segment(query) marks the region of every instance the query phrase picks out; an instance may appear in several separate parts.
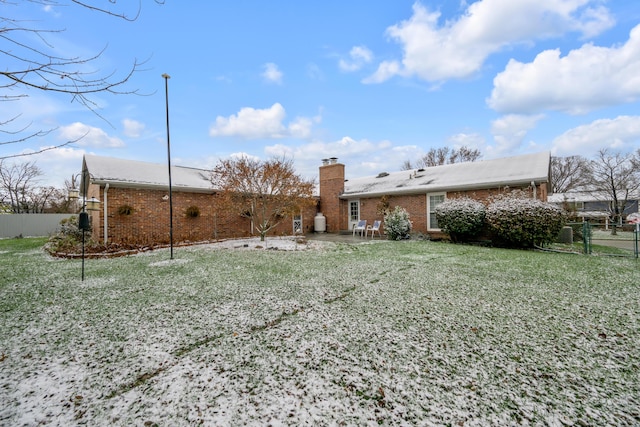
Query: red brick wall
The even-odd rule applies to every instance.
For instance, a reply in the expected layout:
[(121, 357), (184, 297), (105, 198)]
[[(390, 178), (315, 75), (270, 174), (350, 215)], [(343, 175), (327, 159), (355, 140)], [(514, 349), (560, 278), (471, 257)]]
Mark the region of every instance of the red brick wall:
[[(110, 187), (107, 193), (107, 207), (108, 241), (114, 243), (151, 244), (166, 243), (170, 242), (170, 223), (169, 219), (170, 205), (168, 198), (168, 191)], [(236, 214), (230, 214), (216, 209), (216, 196), (212, 194), (183, 192), (174, 190), (172, 194), (173, 214), (173, 242), (202, 241), (238, 237), (246, 237), (251, 235), (251, 223), (249, 219)], [(101, 210), (92, 213), (93, 237), (104, 242), (104, 187), (100, 188), (96, 185), (92, 185), (89, 192), (90, 196), (94, 195), (101, 200)], [(268, 235), (293, 235), (292, 218), (286, 218), (273, 230)], [(304, 232), (313, 231), (313, 221), (316, 211), (316, 207), (309, 207), (303, 213), (303, 224)], [(186, 209), (191, 206), (198, 206), (199, 216), (194, 218), (186, 216)], [(131, 206), (134, 212), (129, 215), (119, 214), (119, 208), (125, 205)]]
[[(387, 196), (387, 201), (390, 209), (400, 206), (408, 210), (413, 226), (413, 232), (418, 232), (436, 237), (441, 237), (443, 233), (433, 232), (427, 232), (427, 197), (425, 193), (415, 195)], [(366, 198), (360, 197), (360, 219), (366, 219), (368, 224), (372, 224), (375, 219), (383, 220), (383, 216), (380, 212), (381, 197)], [(486, 204), (490, 196), (494, 196), (505, 192), (505, 188), (498, 188), (449, 192), (445, 193), (447, 198), (458, 198), (466, 196), (480, 201)], [(348, 230), (348, 200), (340, 200), (338, 210), (325, 210), (324, 214), (327, 218), (327, 224), (330, 220), (335, 224), (339, 224), (339, 230), (333, 229), (328, 231)], [(547, 201), (546, 185), (542, 184), (536, 187), (536, 198)], [(533, 195), (532, 186), (518, 188), (512, 188), (509, 190), (521, 189)], [(330, 205), (325, 199), (321, 190), (321, 206)], [(321, 173), (321, 189), (324, 184)], [(329, 218), (335, 213), (338, 217)]]

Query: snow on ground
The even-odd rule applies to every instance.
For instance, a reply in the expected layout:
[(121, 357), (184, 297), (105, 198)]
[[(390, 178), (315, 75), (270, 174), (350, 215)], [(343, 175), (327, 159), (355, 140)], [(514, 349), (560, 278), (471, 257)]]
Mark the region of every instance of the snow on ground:
[[(29, 251), (19, 257), (27, 272), (1, 270), (0, 336), (0, 426), (137, 425), (277, 426), (284, 425), (462, 425), (466, 426), (523, 425), (638, 425), (640, 421), (640, 307), (638, 296), (639, 271), (634, 261), (468, 247), (427, 242), (386, 242), (355, 246), (312, 242), (305, 244), (270, 238), (266, 245), (280, 250), (258, 250), (259, 241), (236, 241), (180, 248), (170, 262), (166, 250), (110, 260), (88, 260), (86, 282), (77, 279), (78, 261), (48, 259), (42, 252)], [(324, 250), (299, 250), (309, 244)]]
[(327, 242), (323, 242), (312, 240), (308, 240), (304, 237), (293, 237), (289, 236), (273, 237), (268, 236), (263, 242), (258, 237), (239, 239), (230, 239), (204, 245), (206, 247), (218, 249), (257, 249), (280, 250), (290, 251), (299, 250), (319, 249), (327, 245)]

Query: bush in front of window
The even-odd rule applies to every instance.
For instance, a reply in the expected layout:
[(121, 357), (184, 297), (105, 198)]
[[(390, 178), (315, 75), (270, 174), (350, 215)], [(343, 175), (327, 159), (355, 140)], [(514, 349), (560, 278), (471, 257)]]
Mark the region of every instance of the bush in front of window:
[(531, 247), (553, 242), (566, 222), (566, 214), (560, 207), (535, 199), (527, 198), (520, 194), (513, 192), (494, 199), (487, 208), (486, 217), (487, 222), (499, 241), (493, 242), (512, 247)]
[(399, 206), (397, 206), (384, 217), (384, 228), (389, 240), (400, 240), (409, 238), (412, 225), (409, 214), (406, 209)]
[(482, 203), (467, 197), (453, 199), (449, 199), (438, 205), (435, 210), (438, 225), (443, 232), (449, 235), (453, 242), (465, 242), (470, 240), (481, 232), (485, 224), (486, 208)]

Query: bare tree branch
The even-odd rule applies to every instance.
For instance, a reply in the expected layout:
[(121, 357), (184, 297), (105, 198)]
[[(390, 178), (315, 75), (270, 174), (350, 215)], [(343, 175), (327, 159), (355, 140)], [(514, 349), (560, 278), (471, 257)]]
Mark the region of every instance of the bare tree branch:
[[(142, 6), (142, 0), (138, 0), (134, 14), (121, 10), (132, 7), (126, 2), (121, 2), (122, 7), (117, 7), (117, 0), (109, 0), (110, 7), (103, 6), (104, 1), (96, 0), (26, 0), (19, 2), (0, 1), (3, 8), (0, 12), (0, 57), (4, 66), (0, 70), (0, 101), (16, 101), (28, 97), (31, 90), (69, 96), (72, 103), (76, 102), (109, 123), (99, 112), (99, 106), (92, 96), (99, 93), (108, 93), (114, 95), (140, 94), (138, 89), (127, 89), (127, 84), (146, 62), (135, 59), (128, 69), (122, 74), (115, 70), (103, 72), (96, 65), (98, 60), (104, 55), (108, 45), (95, 54), (87, 57), (72, 56), (64, 57), (56, 53), (56, 46), (50, 41), (53, 35), (61, 33), (66, 30), (46, 28), (42, 23), (15, 19), (10, 16), (12, 9), (31, 3), (45, 6), (66, 7), (75, 6), (128, 21), (134, 21), (139, 17)], [(7, 135), (19, 135), (28, 131), (32, 124), (11, 130), (4, 129), (14, 122), (20, 115), (0, 121), (0, 133)], [(50, 131), (34, 130), (28, 135), (0, 140), (0, 145), (15, 144), (47, 135)], [(16, 153), (3, 158), (19, 157), (24, 154)], [(74, 142), (70, 141), (53, 148), (58, 148)], [(152, 0), (158, 4), (163, 4), (165, 0)], [(38, 47), (33, 36), (43, 45)]]
[(211, 180), (215, 189), (219, 191), (219, 200), (226, 210), (251, 219), (253, 225), (263, 241), (268, 232), (274, 228), (284, 219), (300, 212), (303, 207), (316, 203), (312, 196), (314, 185), (313, 181), (304, 180), (295, 173), (292, 160), (277, 158), (267, 161), (262, 161), (245, 157), (237, 159), (221, 160), (212, 172)]
[(446, 146), (435, 149), (437, 148), (432, 148), (423, 156), (412, 164), (411, 160), (405, 160), (402, 166), (402, 170), (407, 170), (419, 168), (425, 168), (447, 164), (451, 164), (465, 162), (472, 162), (479, 159), (483, 156), (479, 150), (463, 146), (458, 149), (452, 149)]
[(551, 156), (551, 184), (552, 192), (557, 193), (562, 193), (582, 187), (588, 183), (590, 179), (589, 172), (589, 162), (586, 158), (579, 156), (557, 157)]
[(631, 196), (635, 196), (640, 189), (640, 171), (636, 163), (638, 158), (632, 154), (613, 153), (608, 149), (604, 149), (599, 151), (596, 158), (589, 163), (591, 178), (589, 186), (595, 196), (609, 203), (609, 215), (612, 222), (612, 234), (616, 234), (616, 226), (621, 220)]

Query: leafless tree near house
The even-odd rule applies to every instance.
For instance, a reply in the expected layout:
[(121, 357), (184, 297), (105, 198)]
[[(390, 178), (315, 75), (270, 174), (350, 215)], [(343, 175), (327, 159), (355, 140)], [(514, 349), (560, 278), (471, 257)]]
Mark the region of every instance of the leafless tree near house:
[(30, 193), (36, 189), (39, 177), (43, 174), (34, 162), (13, 163), (11, 164), (4, 160), (0, 160), (0, 201), (7, 206), (12, 213), (26, 213), (30, 212)]
[(573, 156), (561, 157), (551, 156), (551, 184), (552, 192), (557, 193), (564, 193), (571, 190), (575, 190), (585, 186), (590, 181), (589, 170), (589, 162), (586, 158), (577, 155)]
[(419, 159), (413, 162), (410, 160), (405, 160), (402, 166), (403, 170), (432, 167), (447, 164), (466, 162), (472, 162), (479, 159), (483, 156), (479, 150), (463, 146), (457, 149), (444, 146), (446, 147), (432, 148), (423, 156)]
[[(89, 57), (61, 56), (57, 53), (53, 39), (65, 30), (48, 27), (45, 23), (14, 18), (19, 12), (21, 7), (32, 5), (76, 7), (81, 7), (93, 12), (101, 13), (129, 21), (134, 21), (138, 18), (141, 8), (141, 0), (131, 13), (122, 10), (130, 10), (131, 3), (112, 0), (107, 2), (96, 0), (28, 0), (16, 1), (0, 0), (0, 61), (3, 65), (0, 71), (0, 101), (16, 103), (25, 98), (33, 90), (66, 96), (73, 102), (77, 102), (89, 110), (100, 116), (99, 107), (93, 96), (100, 93), (108, 93), (117, 95), (138, 93), (136, 89), (127, 89), (126, 84), (145, 62), (135, 59), (128, 69), (121, 74), (116, 70), (108, 70), (100, 74), (86, 71), (89, 65), (95, 63), (104, 53), (104, 49)], [(45, 137), (55, 129), (34, 129), (32, 123), (21, 123), (21, 115), (18, 113), (8, 117), (0, 117), (0, 146), (9, 145), (17, 147), (23, 142), (36, 138)], [(16, 149), (14, 154), (4, 155), (0, 159), (4, 159), (34, 154), (72, 144), (78, 140), (71, 140), (61, 144), (25, 154)], [(165, 0), (152, 0), (161, 5)]]
[(235, 214), (250, 218), (262, 241), (270, 230), (274, 228), (284, 219), (300, 213), (307, 206), (313, 206), (316, 202), (313, 196), (314, 181), (303, 178), (296, 174), (294, 168), (292, 159), (276, 158), (266, 161), (262, 161), (246, 157), (241, 158), (221, 160), (212, 171), (211, 179), (213, 186), (218, 193), (218, 202), (221, 208)]

